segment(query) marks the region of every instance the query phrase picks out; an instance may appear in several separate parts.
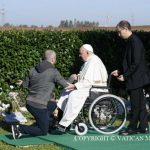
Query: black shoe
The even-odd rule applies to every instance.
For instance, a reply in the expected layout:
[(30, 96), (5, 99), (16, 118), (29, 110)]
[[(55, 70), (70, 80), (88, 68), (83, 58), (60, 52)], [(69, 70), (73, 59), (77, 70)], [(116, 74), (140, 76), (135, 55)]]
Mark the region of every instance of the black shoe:
[(57, 129), (56, 130), (61, 132), (64, 133), (66, 132), (66, 127), (62, 126), (63, 125), (58, 125)]
[(65, 134), (66, 132), (66, 127), (59, 125), (56, 127), (56, 130), (50, 132), (53, 134)]
[(18, 127), (19, 129), (19, 125), (12, 125), (11, 127), (14, 140), (15, 139), (17, 139), (21, 137), (22, 135), (19, 130)]
[(57, 127), (59, 123), (58, 122), (57, 118), (53, 118), (55, 117), (51, 118), (49, 125), (49, 132), (53, 131), (51, 130), (56, 130)]
[(70, 124), (67, 128), (66, 126), (66, 131), (70, 131), (71, 127), (71, 126)]
[(138, 129), (138, 133), (145, 134), (149, 134), (149, 128), (144, 128), (146, 129)]
[(119, 133), (119, 135), (127, 136), (128, 135), (133, 135), (138, 133), (137, 130), (127, 129), (128, 130), (124, 130)]

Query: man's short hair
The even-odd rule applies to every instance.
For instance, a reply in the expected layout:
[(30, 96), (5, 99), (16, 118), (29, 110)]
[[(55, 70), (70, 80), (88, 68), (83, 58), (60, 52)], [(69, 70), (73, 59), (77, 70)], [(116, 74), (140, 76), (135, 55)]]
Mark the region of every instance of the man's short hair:
[(55, 51), (51, 50), (46, 50), (44, 55), (44, 59), (47, 60), (52, 59), (50, 58), (56, 57), (56, 55)]
[(126, 28), (130, 30), (131, 30), (131, 26), (129, 22), (125, 20), (120, 21), (117, 25), (116, 28), (122, 28), (122, 29)]

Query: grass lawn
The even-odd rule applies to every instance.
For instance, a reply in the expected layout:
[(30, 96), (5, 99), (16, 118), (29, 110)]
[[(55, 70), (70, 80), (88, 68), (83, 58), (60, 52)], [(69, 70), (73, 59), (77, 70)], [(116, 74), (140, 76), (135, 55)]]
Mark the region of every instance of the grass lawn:
[[(63, 148), (53, 144), (38, 145), (26, 147), (17, 147), (9, 145), (1, 141), (0, 142), (0, 150), (63, 150)], [(2, 118), (0, 116), (0, 134), (11, 134), (11, 130), (9, 125), (6, 125), (6, 124), (2, 122)], [(32, 124), (34, 121), (33, 117), (28, 113), (26, 113), (25, 116), (27, 117), (28, 123), (28, 124)]]
[(62, 148), (55, 145), (50, 144), (48, 145), (39, 145), (35, 146), (23, 147), (16, 147), (6, 144), (2, 142), (0, 142), (0, 150), (62, 150)]

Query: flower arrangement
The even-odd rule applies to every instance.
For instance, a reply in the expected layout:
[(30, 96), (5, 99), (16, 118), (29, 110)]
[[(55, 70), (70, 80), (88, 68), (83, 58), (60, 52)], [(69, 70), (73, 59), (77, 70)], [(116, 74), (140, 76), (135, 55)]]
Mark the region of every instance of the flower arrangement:
[[(20, 94), (17, 92), (8, 91), (4, 93), (2, 88), (0, 88), (0, 94), (1, 98), (0, 103), (0, 112), (6, 112), (10, 113), (11, 112), (15, 112), (19, 111), (19, 103), (20, 99), (18, 95)], [(11, 90), (14, 89), (14, 88), (11, 84), (10, 87)]]

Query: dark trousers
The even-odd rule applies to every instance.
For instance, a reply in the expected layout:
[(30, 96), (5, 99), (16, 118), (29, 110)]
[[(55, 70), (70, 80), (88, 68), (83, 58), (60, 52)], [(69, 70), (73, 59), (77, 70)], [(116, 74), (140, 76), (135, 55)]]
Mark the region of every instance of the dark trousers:
[(54, 102), (49, 102), (48, 107), (43, 109), (37, 108), (34, 107), (27, 104), (27, 106), (26, 106), (28, 110), (34, 117), (36, 121), (36, 123), (37, 124), (28, 126), (26, 125), (20, 125), (19, 129), (21, 133), (33, 135), (37, 136), (41, 135), (45, 135), (47, 134), (49, 129), (50, 117), (56, 107), (56, 103)]
[[(139, 88), (137, 89), (136, 89), (128, 91), (130, 96), (131, 106), (131, 117), (130, 122), (128, 128), (130, 128), (134, 130), (139, 129), (144, 129), (148, 127), (148, 114), (146, 108), (146, 100), (144, 96), (143, 89), (144, 88)], [(138, 124), (139, 121), (139, 126)]]

